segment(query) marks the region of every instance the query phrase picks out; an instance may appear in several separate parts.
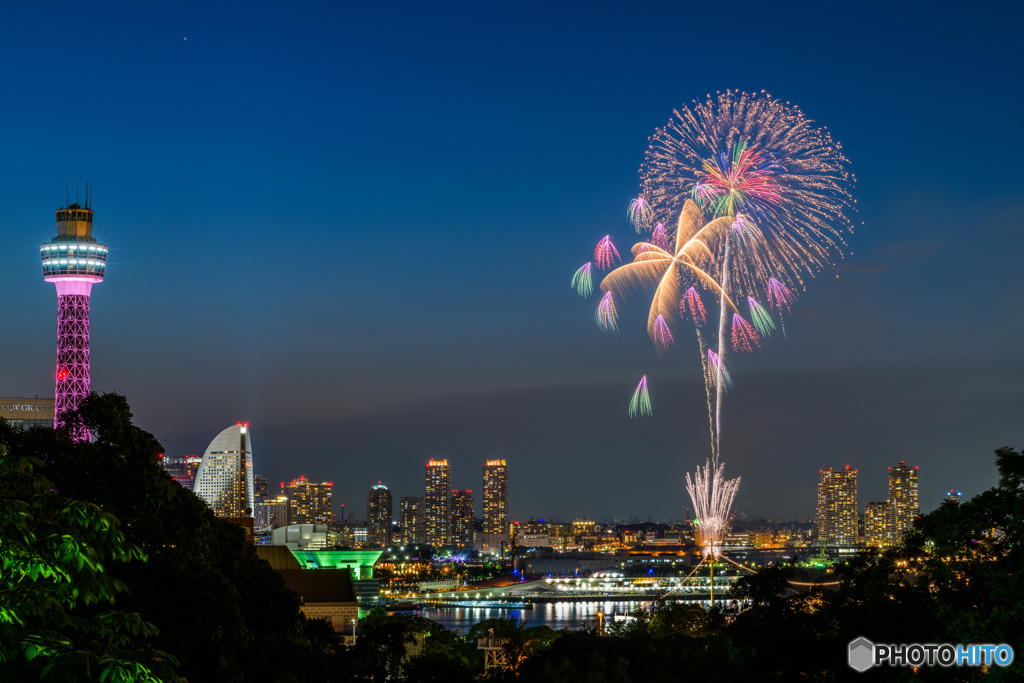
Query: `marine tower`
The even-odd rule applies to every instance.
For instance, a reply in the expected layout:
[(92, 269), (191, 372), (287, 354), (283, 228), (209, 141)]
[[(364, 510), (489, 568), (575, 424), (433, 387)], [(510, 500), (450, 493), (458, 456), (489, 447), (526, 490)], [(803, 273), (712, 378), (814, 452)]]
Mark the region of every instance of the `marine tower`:
[[(108, 248), (92, 237), (93, 215), (87, 189), (85, 204), (69, 203), (56, 211), (57, 236), (41, 246), (44, 281), (55, 283), (58, 300), (58, 327), (55, 384), (54, 428), (62, 427), (67, 414), (75, 410), (90, 391), (89, 308), (92, 285), (103, 281)], [(72, 436), (78, 440), (88, 440), (91, 436), (85, 428), (76, 428)]]

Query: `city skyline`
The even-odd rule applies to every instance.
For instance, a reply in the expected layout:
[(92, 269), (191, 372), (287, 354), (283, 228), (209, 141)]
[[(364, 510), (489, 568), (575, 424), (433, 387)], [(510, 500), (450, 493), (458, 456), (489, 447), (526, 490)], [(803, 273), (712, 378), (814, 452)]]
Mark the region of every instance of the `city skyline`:
[[(40, 281), (38, 245), (52, 238), (53, 210), (67, 202), (58, 185), (91, 182), (96, 232), (110, 246), (111, 274), (91, 306), (92, 389), (125, 394), (140, 425), (157, 435), (170, 455), (198, 454), (225, 423), (250, 422), (260, 433), (259, 471), (275, 482), (306, 472), (315, 481), (336, 481), (336, 501), (359, 510), (368, 486), (386, 475), (396, 496), (419, 491), (417, 469), (431, 456), (451, 462), (454, 489), (479, 489), (478, 461), (508, 458), (518, 473), (510, 504), (513, 517), (685, 517), (683, 475), (707, 457), (700, 372), (672, 354), (662, 362), (635, 324), (614, 339), (595, 334), (592, 304), (576, 298), (568, 284), (583, 245), (609, 234), (626, 250), (632, 237), (625, 213), (648, 136), (679, 106), (724, 88), (767, 89), (829, 127), (858, 175), (859, 224), (835, 273), (819, 277), (757, 361), (737, 360), (721, 450), (731, 473), (744, 478), (735, 509), (747, 517), (811, 518), (815, 471), (831, 461), (873, 471), (904, 459), (921, 464), (920, 508), (933, 510), (951, 487), (971, 496), (996, 482), (992, 450), (1022, 443), (1022, 317), (1013, 294), (1022, 283), (1024, 199), (1019, 186), (1020, 119), (1019, 60), (1007, 58), (1015, 39), (999, 13), (984, 7), (964, 18), (890, 7), (843, 18), (843, 36), (821, 29), (821, 12), (751, 10), (746, 16), (786, 47), (769, 59), (749, 41), (697, 69), (678, 55), (671, 26), (713, 23), (712, 9), (661, 6), (652, 14), (548, 10), (542, 23), (529, 7), (468, 13), (410, 7), (392, 18), (373, 7), (236, 13), (184, 3), (171, 10), (137, 8), (111, 18), (73, 7), (52, 17), (35, 6), (13, 7), (2, 47), (19, 104), (0, 113), (10, 137), (0, 189), (7, 223), (0, 287), (11, 299), (4, 323), (18, 332), (0, 338), (0, 395), (49, 397), (53, 389), (53, 289)], [(629, 421), (624, 408), (638, 376), (650, 378), (653, 416)], [(75, 116), (49, 105), (53, 92), (89, 77)], [(97, 47), (82, 54), (61, 43), (40, 53), (54, 32), (86, 32)], [(885, 482), (863, 482), (861, 500), (886, 500)], [(1009, 131), (1000, 144), (978, 145), (978, 131)], [(395, 258), (386, 268), (371, 258), (383, 244)], [(965, 49), (955, 55), (943, 48), (952, 34)], [(389, 41), (370, 27), (388, 24)]]

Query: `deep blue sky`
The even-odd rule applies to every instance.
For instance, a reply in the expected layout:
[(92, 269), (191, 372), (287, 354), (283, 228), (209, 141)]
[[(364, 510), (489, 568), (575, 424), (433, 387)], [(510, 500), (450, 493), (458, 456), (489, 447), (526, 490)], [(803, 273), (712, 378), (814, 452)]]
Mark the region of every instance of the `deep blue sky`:
[[(53, 287), (42, 281), (37, 246), (52, 237), (66, 181), (94, 183), (95, 235), (111, 246), (108, 281), (94, 289), (92, 318), (93, 388), (127, 395), (140, 424), (168, 442), (168, 453), (200, 453), (219, 430), (242, 419), (252, 424), (257, 469), (275, 482), (301, 474), (335, 483), (335, 499), (363, 517), (367, 488), (382, 479), (396, 496), (423, 494), (423, 465), (430, 456), (449, 458), (456, 487), (478, 490), (484, 458), (508, 458), (514, 517), (684, 517), (683, 475), (706, 457), (708, 436), (699, 361), (688, 334), (663, 363), (646, 340), (644, 304), (637, 300), (620, 338), (605, 337), (567, 283), (599, 238), (610, 232), (624, 251), (633, 239), (625, 214), (649, 134), (684, 103), (720, 89), (768, 90), (830, 128), (853, 162), (862, 227), (848, 240), (852, 251), (838, 269), (811, 282), (783, 339), (730, 365), (736, 387), (725, 406), (723, 456), (730, 474), (744, 476), (737, 509), (748, 516), (807, 519), (813, 511), (818, 468), (850, 464), (860, 469), (860, 501), (885, 499), (886, 467), (904, 459), (920, 467), (922, 508), (932, 509), (952, 486), (972, 495), (994, 483), (993, 449), (1024, 446), (1024, 274), (1024, 91), (1019, 4), (849, 4), (543, 3), (237, 3), (21, 4), (6, 8), (0, 31), (3, 95), (0, 117), (1, 292), (0, 396), (51, 396), (56, 304)], [(625, 409), (637, 379), (648, 374), (655, 416), (630, 422)]]

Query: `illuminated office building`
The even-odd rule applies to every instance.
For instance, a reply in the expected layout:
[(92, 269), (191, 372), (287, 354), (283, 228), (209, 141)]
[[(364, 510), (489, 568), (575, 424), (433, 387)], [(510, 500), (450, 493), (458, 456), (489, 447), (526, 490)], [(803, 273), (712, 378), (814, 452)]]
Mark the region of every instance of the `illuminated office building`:
[(284, 491), (290, 502), (289, 524), (316, 524), (329, 525), (333, 522), (332, 507), (332, 482), (311, 483), (304, 475), (286, 485), (282, 484)]
[(173, 456), (163, 455), (160, 460), (160, 464), (167, 473), (184, 488), (191, 491), (194, 490), (195, 479), (202, 461), (202, 457), (193, 455), (177, 456)]
[(55, 399), (48, 399), (8, 398), (0, 398), (0, 418), (4, 419), (13, 427), (17, 429), (29, 429), (36, 426), (53, 427), (54, 423), (54, 411)]
[(472, 490), (452, 490), (452, 520), (451, 543), (453, 547), (461, 549), (466, 548), (472, 549), (474, 544), (474, 530), (473, 526), (475, 505)]
[(510, 517), (508, 499), (508, 471), (505, 459), (499, 460), (486, 460), (483, 470), (483, 534), (509, 534)]
[(864, 518), (865, 539), (867, 546), (884, 547), (892, 545), (892, 507), (889, 501), (882, 502), (870, 502), (865, 505)]
[(424, 509), (426, 536), (426, 543), (436, 548), (451, 546), (451, 470), (446, 460), (435, 460), (431, 458), (427, 465), (425, 473), (425, 486)]
[(425, 534), (424, 497), (402, 497), (400, 501), (400, 520), (401, 524), (400, 535), (401, 545), (421, 545), (426, 543)]
[(907, 466), (905, 462), (901, 461), (898, 466), (889, 468), (889, 501), (892, 507), (892, 538), (894, 542), (900, 541), (905, 533), (913, 529), (914, 524), (919, 513), (918, 494), (918, 468)]
[(372, 486), (367, 497), (367, 544), (376, 547), (383, 547), (391, 544), (391, 529), (393, 516), (392, 497), (391, 493), (386, 486), (380, 482)]
[(844, 470), (834, 470), (830, 467), (820, 471), (820, 478), (818, 486), (817, 520), (817, 543), (823, 546), (853, 546), (857, 544), (858, 531), (857, 470), (851, 469), (848, 464)]
[(287, 496), (283, 494), (272, 498), (270, 497), (256, 504), (255, 528), (260, 529), (286, 527), (289, 523), (290, 502)]
[(251, 435), (247, 424), (237, 424), (224, 430), (214, 438), (204, 454), (195, 477), (194, 492), (205, 501), (218, 517), (234, 518), (253, 517), (255, 505)]

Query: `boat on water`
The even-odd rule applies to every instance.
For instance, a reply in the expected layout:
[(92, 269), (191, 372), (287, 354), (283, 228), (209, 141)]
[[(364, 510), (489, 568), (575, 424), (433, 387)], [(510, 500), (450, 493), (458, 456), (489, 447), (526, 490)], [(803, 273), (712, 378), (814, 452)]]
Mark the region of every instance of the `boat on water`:
[(533, 609), (533, 605), (530, 601), (470, 600), (455, 601), (445, 600), (444, 601), (426, 602), (423, 606), (438, 609), (478, 608), (527, 610)]

